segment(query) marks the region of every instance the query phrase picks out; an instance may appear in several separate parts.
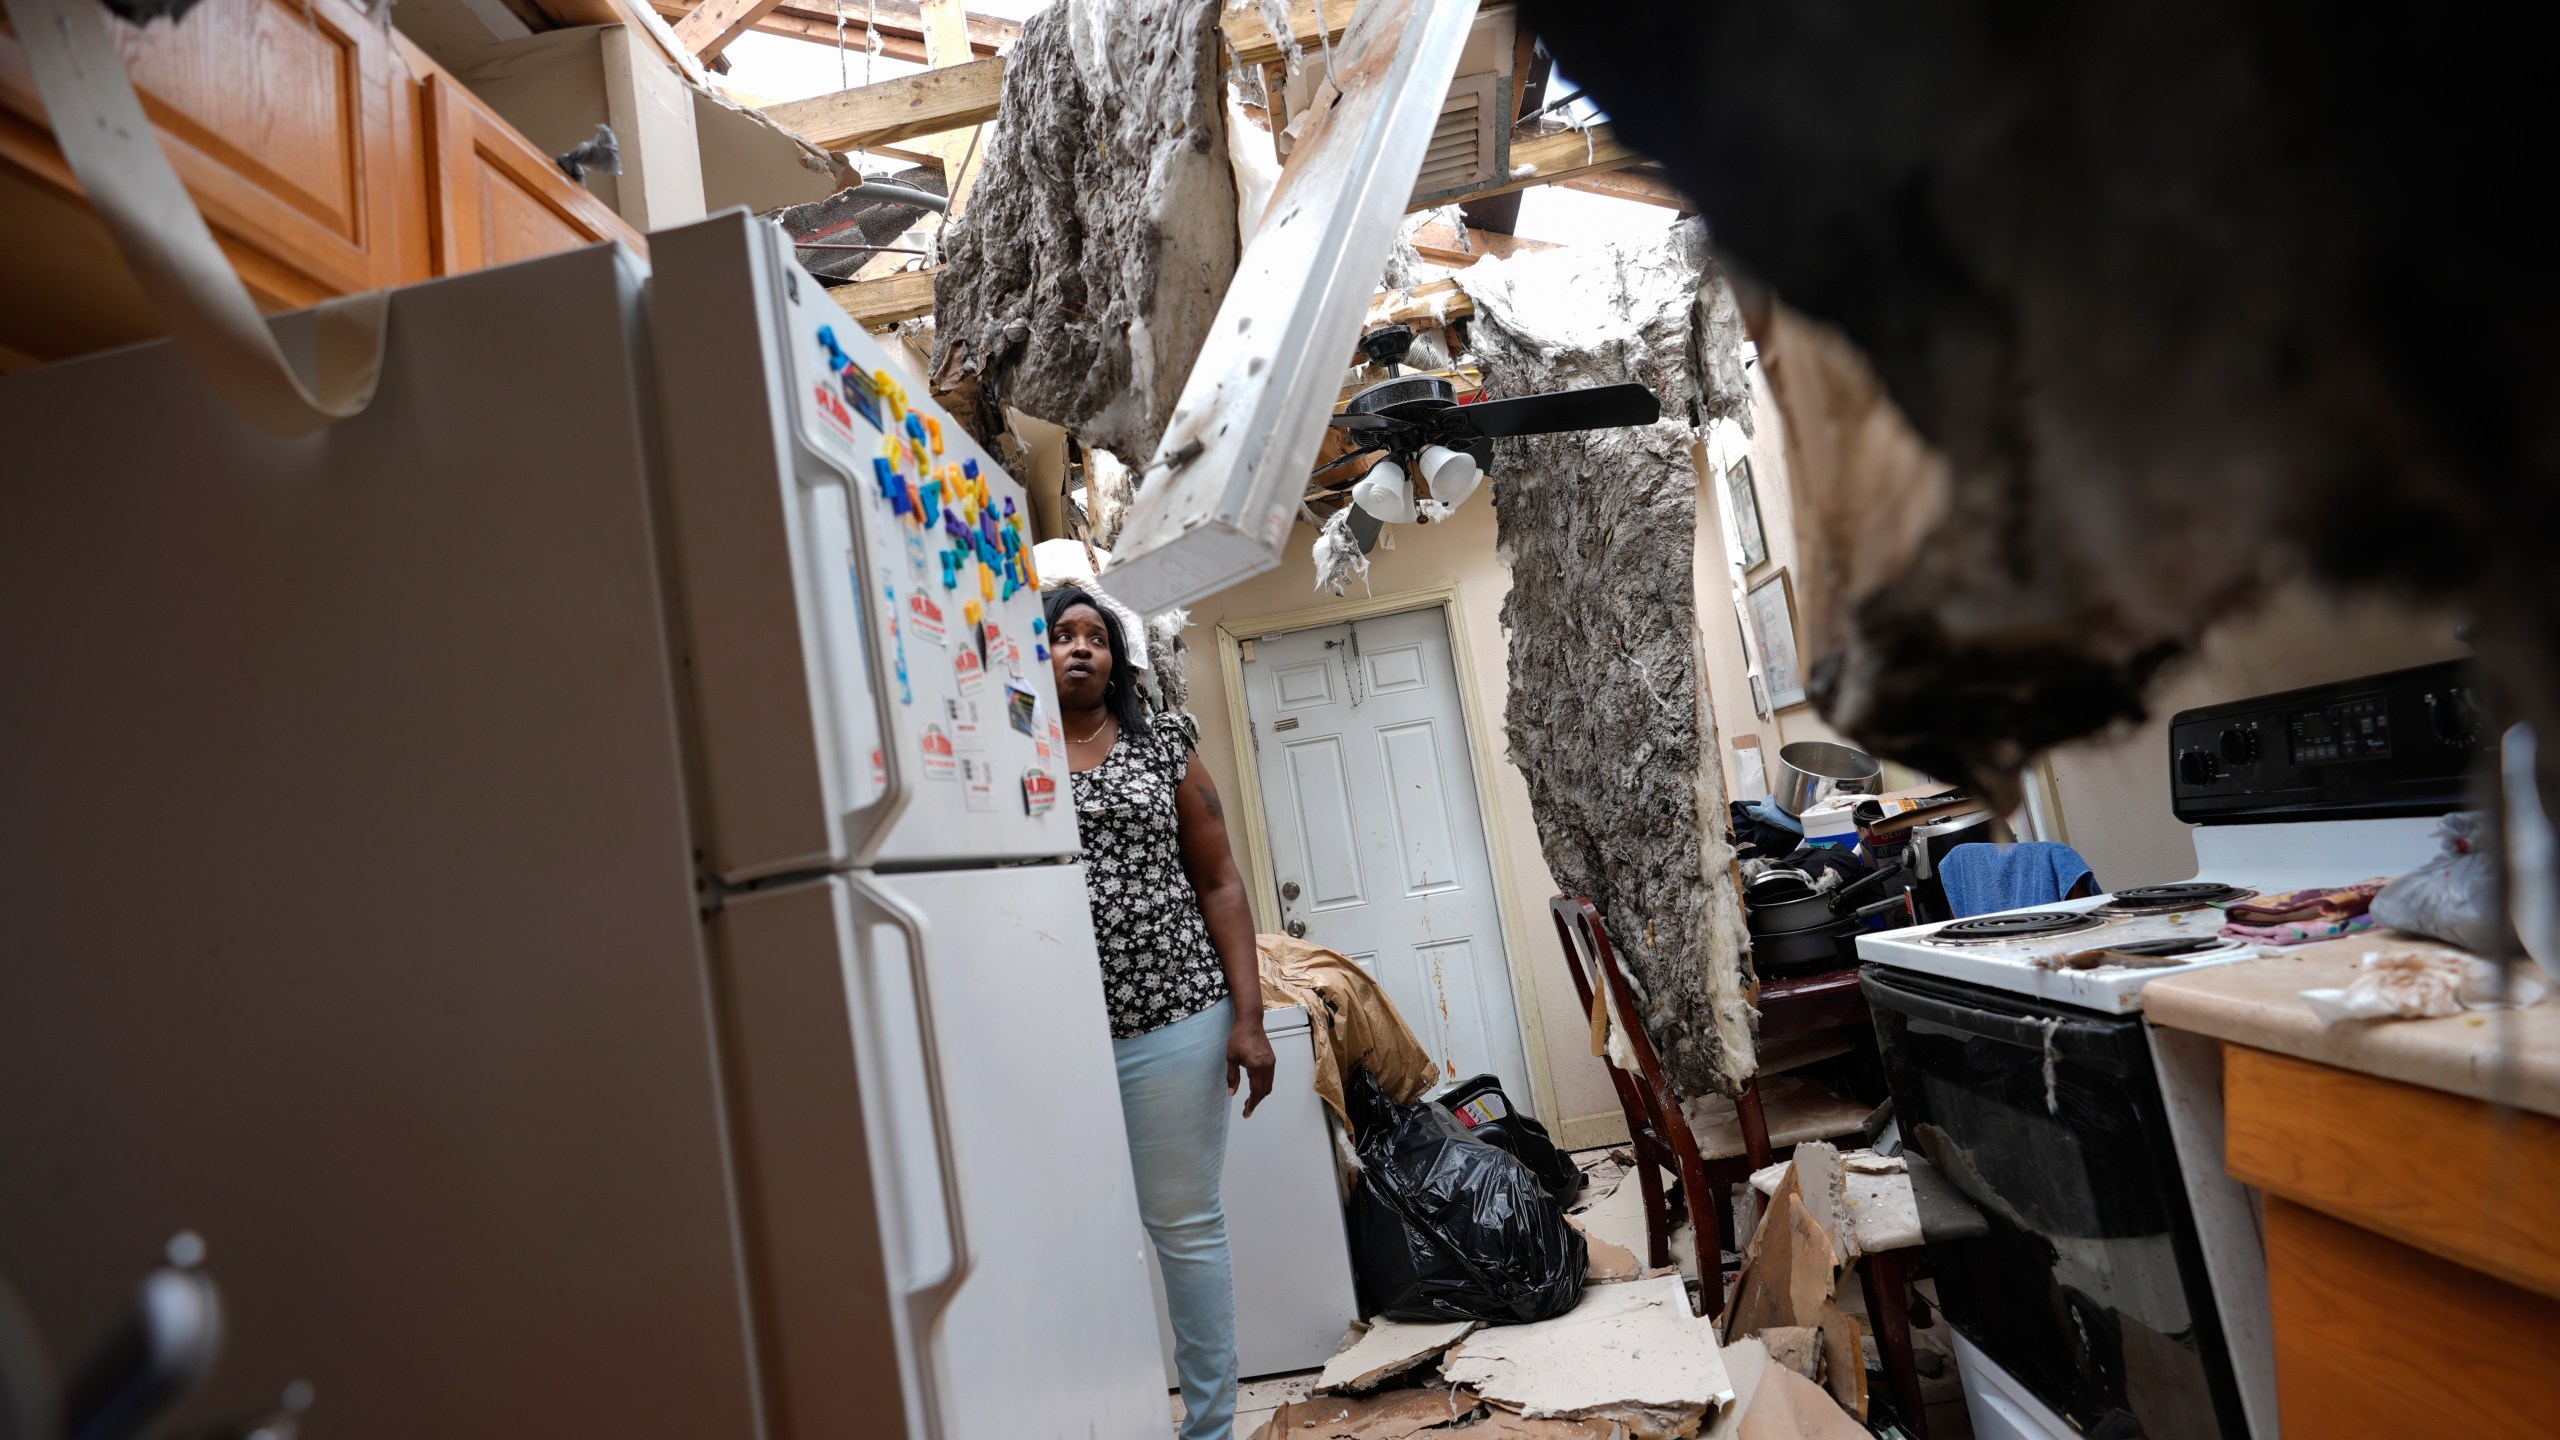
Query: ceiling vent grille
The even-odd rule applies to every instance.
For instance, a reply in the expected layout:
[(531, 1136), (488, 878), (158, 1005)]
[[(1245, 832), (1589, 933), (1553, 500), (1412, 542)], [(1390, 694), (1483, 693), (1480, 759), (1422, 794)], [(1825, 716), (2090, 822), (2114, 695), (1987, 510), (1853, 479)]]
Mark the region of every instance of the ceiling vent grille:
[(1453, 82), (1425, 155), (1415, 186), (1415, 204), (1434, 203), (1493, 184), (1507, 169), (1509, 149), (1510, 76), (1488, 73), (1461, 77)]

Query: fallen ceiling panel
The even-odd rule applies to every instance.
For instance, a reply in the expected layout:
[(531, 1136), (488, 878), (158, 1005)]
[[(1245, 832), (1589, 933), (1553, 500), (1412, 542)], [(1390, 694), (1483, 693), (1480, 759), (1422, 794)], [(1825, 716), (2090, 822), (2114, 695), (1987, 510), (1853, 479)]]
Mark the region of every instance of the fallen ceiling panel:
[(1065, 426), (1087, 444), (1128, 458), (1152, 453), (1234, 270), (1238, 248), (1234, 186), (1224, 138), (1217, 0), (1153, 6), (1130, 0), (1061, 0), (1031, 19), (1007, 61), (1002, 108), (964, 219), (954, 223), (936, 289), (933, 388), (974, 431), (999, 429), (1001, 405)]

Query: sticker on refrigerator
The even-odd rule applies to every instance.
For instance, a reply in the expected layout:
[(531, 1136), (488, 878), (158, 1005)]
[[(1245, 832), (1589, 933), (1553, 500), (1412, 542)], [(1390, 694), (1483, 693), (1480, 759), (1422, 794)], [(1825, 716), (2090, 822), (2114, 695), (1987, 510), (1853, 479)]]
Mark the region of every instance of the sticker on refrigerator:
[(1006, 688), (1006, 707), (1009, 722), (1013, 728), (1024, 735), (1037, 737), (1039, 731), (1038, 720), (1038, 700), (1035, 692), (1019, 681), (1009, 682)]
[(949, 781), (958, 778), (959, 771), (953, 743), (949, 735), (941, 725), (928, 723), (924, 728), (920, 740), (924, 775), (929, 780)]
[(938, 647), (947, 644), (947, 627), (944, 610), (925, 588), (919, 587), (910, 592), (907, 604), (908, 625), (921, 639)]
[(1057, 785), (1055, 778), (1037, 766), (1025, 770), (1021, 781), (1026, 813), (1033, 816), (1045, 815), (1053, 809), (1056, 803)]
[(995, 812), (998, 808), (995, 773), (991, 764), (981, 756), (961, 757), (960, 763), (965, 787), (964, 799), (967, 810), (982, 812)]
[(958, 692), (964, 696), (975, 696), (984, 685), (985, 669), (975, 648), (964, 645), (956, 650), (954, 661)]

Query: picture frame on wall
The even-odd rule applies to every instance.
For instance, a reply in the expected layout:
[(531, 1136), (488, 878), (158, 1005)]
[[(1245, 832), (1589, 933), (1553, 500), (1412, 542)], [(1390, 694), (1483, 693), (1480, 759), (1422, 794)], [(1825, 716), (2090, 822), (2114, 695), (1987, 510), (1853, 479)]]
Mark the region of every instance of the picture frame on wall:
[(1726, 471), (1728, 498), (1744, 570), (1749, 571), (1766, 562), (1768, 554), (1764, 528), (1757, 501), (1755, 484), (1748, 456), (1737, 459)]
[(1747, 588), (1746, 609), (1770, 707), (1780, 710), (1807, 702), (1800, 657), (1790, 577), (1786, 567), (1780, 567), (1769, 576)]

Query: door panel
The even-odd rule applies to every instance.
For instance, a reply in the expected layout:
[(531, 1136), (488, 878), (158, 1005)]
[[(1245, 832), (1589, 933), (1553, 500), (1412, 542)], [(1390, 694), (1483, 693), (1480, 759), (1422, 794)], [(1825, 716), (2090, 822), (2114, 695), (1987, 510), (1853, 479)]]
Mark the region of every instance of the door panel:
[(1272, 859), (1285, 922), (1304, 924), (1306, 938), (1349, 956), (1379, 979), (1446, 1079), (1493, 1072), (1519, 1104), (1533, 1103), (1444, 613), (1430, 608), (1261, 639), (1244, 672)]
[(621, 239), (645, 253), (645, 242), (601, 200), (574, 181), (453, 78), (440, 72), (427, 78), (427, 106), (435, 147), (431, 172), (437, 273), (450, 274), (528, 259), (610, 239)]

